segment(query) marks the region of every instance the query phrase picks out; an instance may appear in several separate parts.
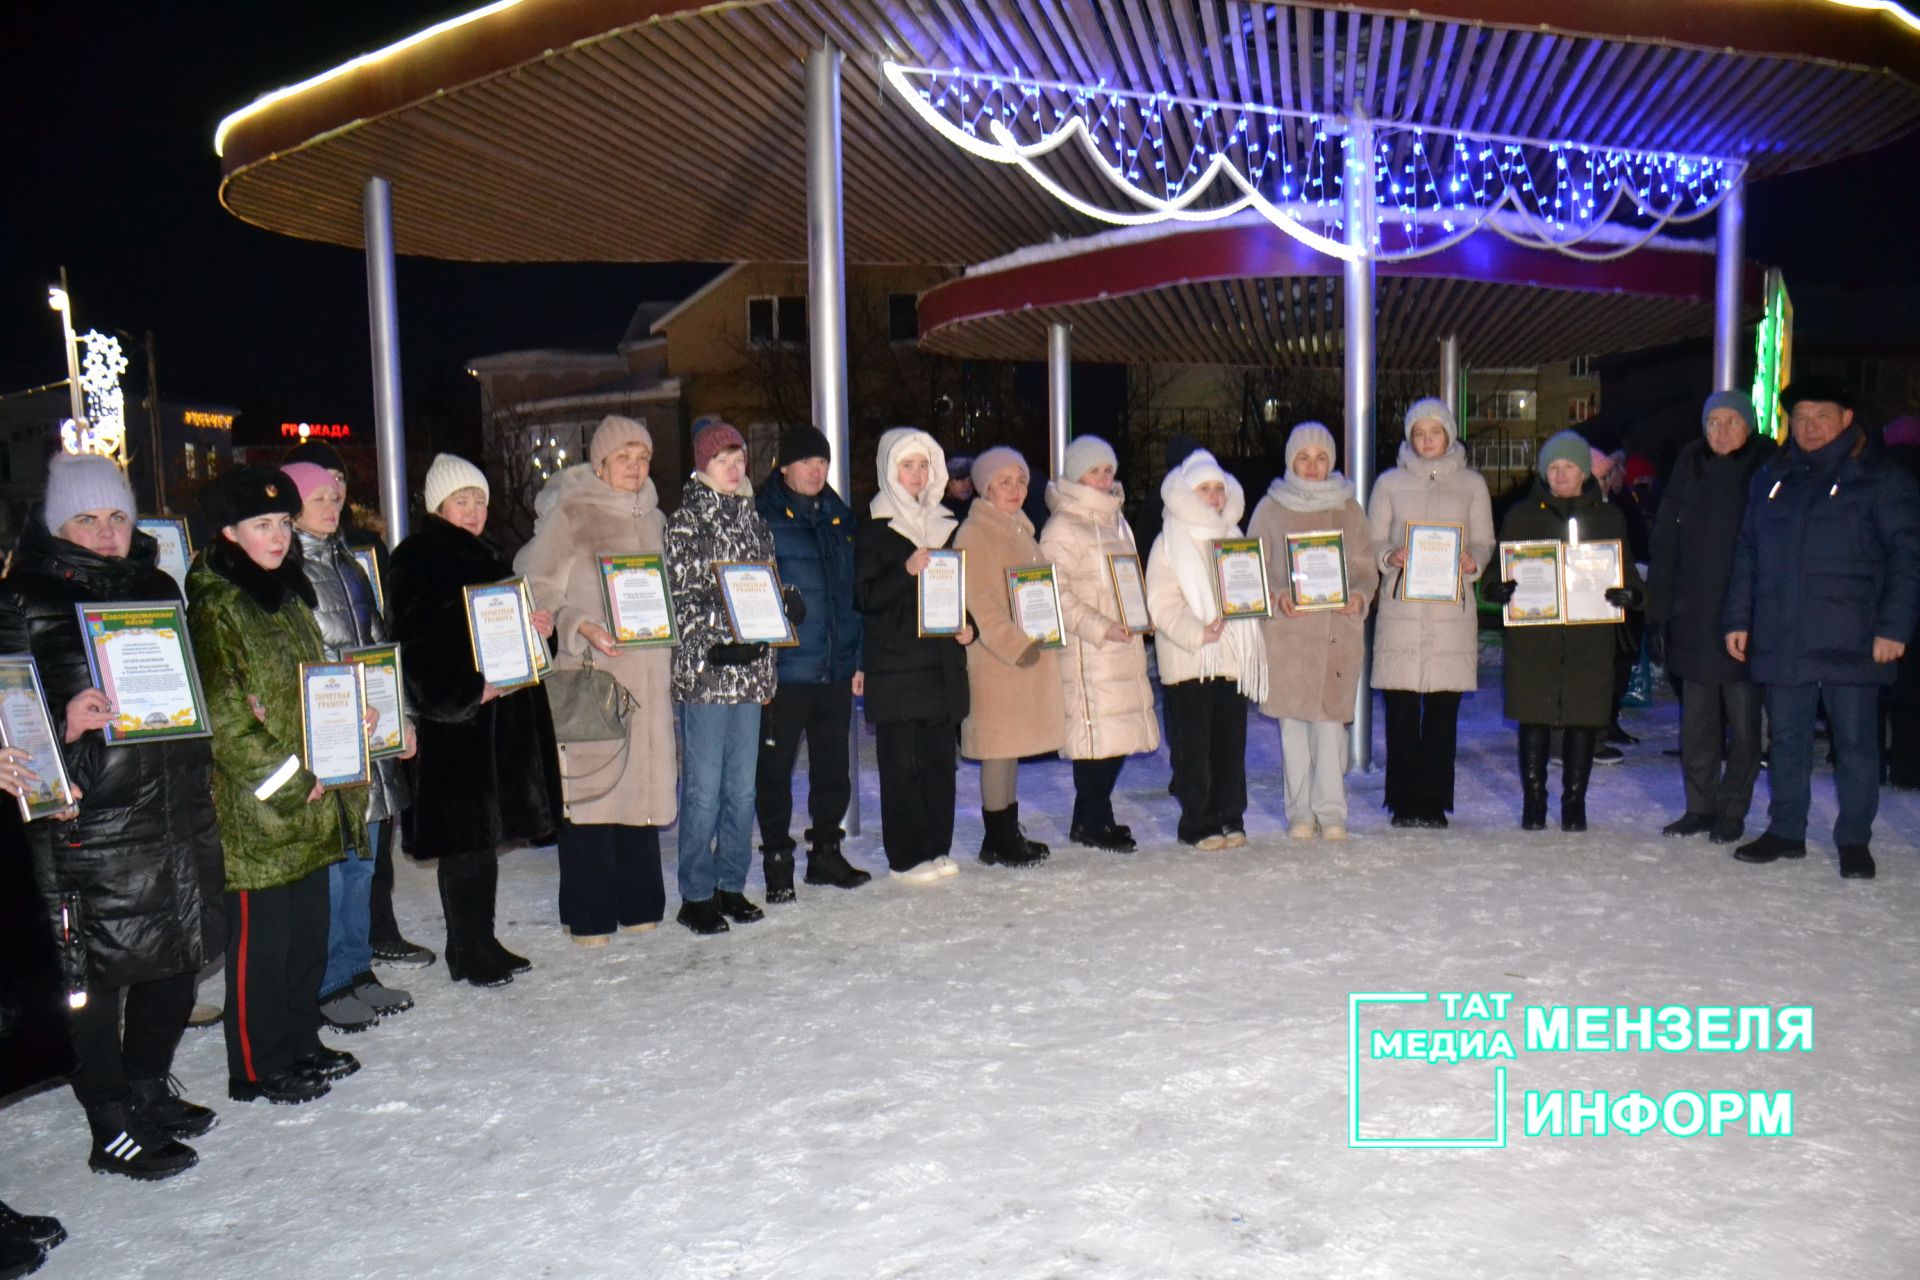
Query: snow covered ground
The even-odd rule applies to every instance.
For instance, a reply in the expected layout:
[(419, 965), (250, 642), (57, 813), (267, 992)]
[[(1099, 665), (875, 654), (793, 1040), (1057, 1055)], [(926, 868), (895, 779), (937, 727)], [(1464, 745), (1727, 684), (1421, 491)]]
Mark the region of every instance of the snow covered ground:
[[(1680, 810), (1674, 706), (1628, 715), (1645, 740), (1622, 766), (1596, 769), (1589, 835), (1519, 833), (1513, 742), (1493, 689), (1467, 701), (1459, 809), (1449, 832), (1394, 831), (1379, 808), (1381, 775), (1350, 778), (1355, 838), (1343, 846), (1285, 840), (1276, 726), (1254, 718), (1249, 848), (1201, 855), (1176, 846), (1165, 755), (1128, 766), (1118, 807), (1144, 843), (1130, 858), (1065, 846), (1071, 780), (1064, 763), (1022, 768), (1023, 817), (1055, 857), (1026, 873), (978, 867), (977, 771), (961, 770), (960, 876), (923, 889), (885, 881), (870, 738), (862, 781), (867, 830), (849, 854), (881, 875), (854, 893), (812, 888), (760, 924), (702, 941), (671, 925), (592, 952), (571, 946), (555, 923), (553, 851), (517, 851), (502, 862), (502, 937), (538, 967), (503, 992), (450, 985), (443, 967), (386, 975), (416, 992), (416, 1009), (343, 1043), (367, 1068), (305, 1108), (226, 1103), (219, 1031), (190, 1032), (176, 1068), (190, 1095), (222, 1109), (195, 1171), (154, 1187), (88, 1173), (83, 1117), (64, 1088), (0, 1109), (0, 1196), (23, 1210), (59, 1213), (73, 1233), (42, 1274), (57, 1277), (661, 1276), (665, 1277), (1912, 1276), (1920, 1273), (1920, 1008), (1919, 794), (1884, 792), (1874, 883), (1841, 882), (1825, 835), (1833, 817), (1830, 776), (1816, 780), (1815, 851), (1806, 861), (1747, 868), (1704, 839), (1662, 840), (1657, 828)], [(1348, 993), (1359, 991), (1511, 991), (1517, 1045), (1521, 1005), (1814, 1005), (1816, 1038), (1811, 1054), (1525, 1053), (1509, 1066), (1508, 1145), (1480, 1151), (1348, 1147)], [(1520, 1093), (1529, 1089), (1794, 1091), (1794, 1135), (1525, 1137)], [(1491, 1134), (1490, 1064), (1365, 1063), (1366, 1133)], [(402, 866), (398, 909), (411, 937), (442, 941), (430, 868)], [(1446, 1026), (1430, 1009), (1369, 1019), (1369, 1026)]]

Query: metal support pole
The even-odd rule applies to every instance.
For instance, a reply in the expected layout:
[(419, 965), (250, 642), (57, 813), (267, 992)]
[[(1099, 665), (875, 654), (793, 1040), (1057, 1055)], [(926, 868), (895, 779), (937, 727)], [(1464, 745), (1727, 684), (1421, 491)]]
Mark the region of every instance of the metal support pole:
[(1462, 371), (1460, 361), (1459, 339), (1456, 333), (1440, 338), (1440, 397), (1453, 414), (1456, 424), (1464, 423), (1465, 417), (1462, 403)]
[[(1362, 508), (1366, 505), (1372, 479), (1375, 438), (1375, 265), (1372, 255), (1375, 214), (1372, 124), (1362, 116), (1352, 121), (1345, 151), (1343, 181), (1346, 243), (1360, 252), (1344, 264), (1344, 381), (1347, 470)], [(1372, 692), (1370, 686), (1370, 650), (1363, 650), (1349, 745), (1349, 768), (1356, 773), (1371, 770)]]
[(165, 461), (162, 455), (162, 436), (157, 386), (157, 362), (153, 330), (147, 329), (144, 336), (144, 347), (147, 370), (147, 399), (152, 458), (153, 482), (156, 498), (155, 513), (161, 515), (171, 514), (165, 495), (164, 472)]
[(77, 424), (85, 419), (85, 411), (80, 374), (76, 334), (72, 316), (73, 307), (66, 269), (63, 265), (60, 270), (59, 298), (56, 308), (61, 318), (69, 392), (71, 417)]
[[(829, 441), (830, 482), (845, 501), (852, 502), (852, 467), (848, 397), (841, 90), (842, 55), (829, 40), (808, 54), (806, 65), (806, 111), (809, 358), (811, 363), (811, 402), (814, 425)], [(860, 760), (863, 715), (857, 703), (850, 721), (850, 801), (844, 824), (848, 836), (861, 835)]]
[(1717, 219), (1713, 340), (1713, 390), (1735, 389), (1738, 377), (1742, 271), (1744, 262), (1744, 174), (1743, 170), (1732, 182), (1718, 209)]
[(369, 324), (380, 506), (386, 524), (389, 549), (408, 536), (408, 491), (401, 389), (395, 258), (390, 184), (381, 177), (369, 177), (363, 190), (363, 216), (368, 285)]
[(1064, 456), (1071, 439), (1071, 326), (1064, 323), (1049, 323), (1047, 345), (1049, 476), (1059, 476), (1064, 466)]

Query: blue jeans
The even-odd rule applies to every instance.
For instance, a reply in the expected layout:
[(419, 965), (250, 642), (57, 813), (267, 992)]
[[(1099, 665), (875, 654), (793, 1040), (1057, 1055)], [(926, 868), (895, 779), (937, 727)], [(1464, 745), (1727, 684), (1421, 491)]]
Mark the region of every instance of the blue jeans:
[[(370, 894), (375, 863), (373, 857), (359, 858), (354, 850), (348, 850), (345, 860), (331, 865), (327, 871), (329, 902), (326, 966), (318, 994), (323, 998), (334, 994), (351, 983), (356, 976), (370, 969), (372, 960), (370, 937)], [(377, 848), (375, 831), (379, 824), (370, 824), (370, 845)]]
[(742, 892), (750, 864), (761, 707), (757, 702), (731, 704), (686, 703), (679, 706), (682, 766), (678, 837), (678, 889), (684, 902), (706, 901), (717, 889)]
[(1789, 840), (1804, 840), (1810, 807), (1814, 724), (1818, 705), (1824, 699), (1836, 757), (1835, 782), (1839, 811), (1832, 836), (1837, 845), (1868, 844), (1879, 801), (1878, 687), (1869, 685), (1805, 684), (1767, 686), (1766, 697), (1771, 736), (1769, 832)]

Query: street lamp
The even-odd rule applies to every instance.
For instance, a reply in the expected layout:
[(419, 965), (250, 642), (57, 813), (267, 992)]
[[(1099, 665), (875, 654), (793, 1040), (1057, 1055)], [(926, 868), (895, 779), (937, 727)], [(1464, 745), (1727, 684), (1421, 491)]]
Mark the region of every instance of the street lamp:
[(72, 304), (66, 284), (66, 271), (62, 266), (60, 284), (48, 285), (48, 305), (61, 317), (70, 398), (71, 416), (77, 423), (84, 415), (76, 336), (72, 320)]

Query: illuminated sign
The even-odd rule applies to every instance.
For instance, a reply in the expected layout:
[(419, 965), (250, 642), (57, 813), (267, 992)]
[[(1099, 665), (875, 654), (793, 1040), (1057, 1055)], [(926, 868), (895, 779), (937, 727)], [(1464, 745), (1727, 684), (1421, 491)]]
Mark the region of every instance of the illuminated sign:
[(282, 437), (297, 438), (304, 441), (310, 438), (331, 439), (350, 439), (352, 435), (350, 425), (343, 424), (306, 423), (283, 422), (280, 426)]
[(182, 416), (185, 426), (221, 430), (231, 430), (236, 415), (197, 410), (184, 410)]
[(80, 379), (87, 416), (81, 420), (66, 420), (62, 426), (62, 444), (66, 452), (102, 454), (124, 460), (125, 432), (124, 395), (119, 379), (129, 366), (117, 338), (90, 330), (78, 339), (86, 348)]
[(1751, 398), (1761, 421), (1756, 425), (1760, 431), (1776, 440), (1784, 440), (1788, 433), (1787, 417), (1779, 402), (1779, 394), (1791, 380), (1793, 309), (1780, 269), (1770, 269), (1765, 273), (1763, 289), (1765, 310), (1756, 330), (1756, 369)]

